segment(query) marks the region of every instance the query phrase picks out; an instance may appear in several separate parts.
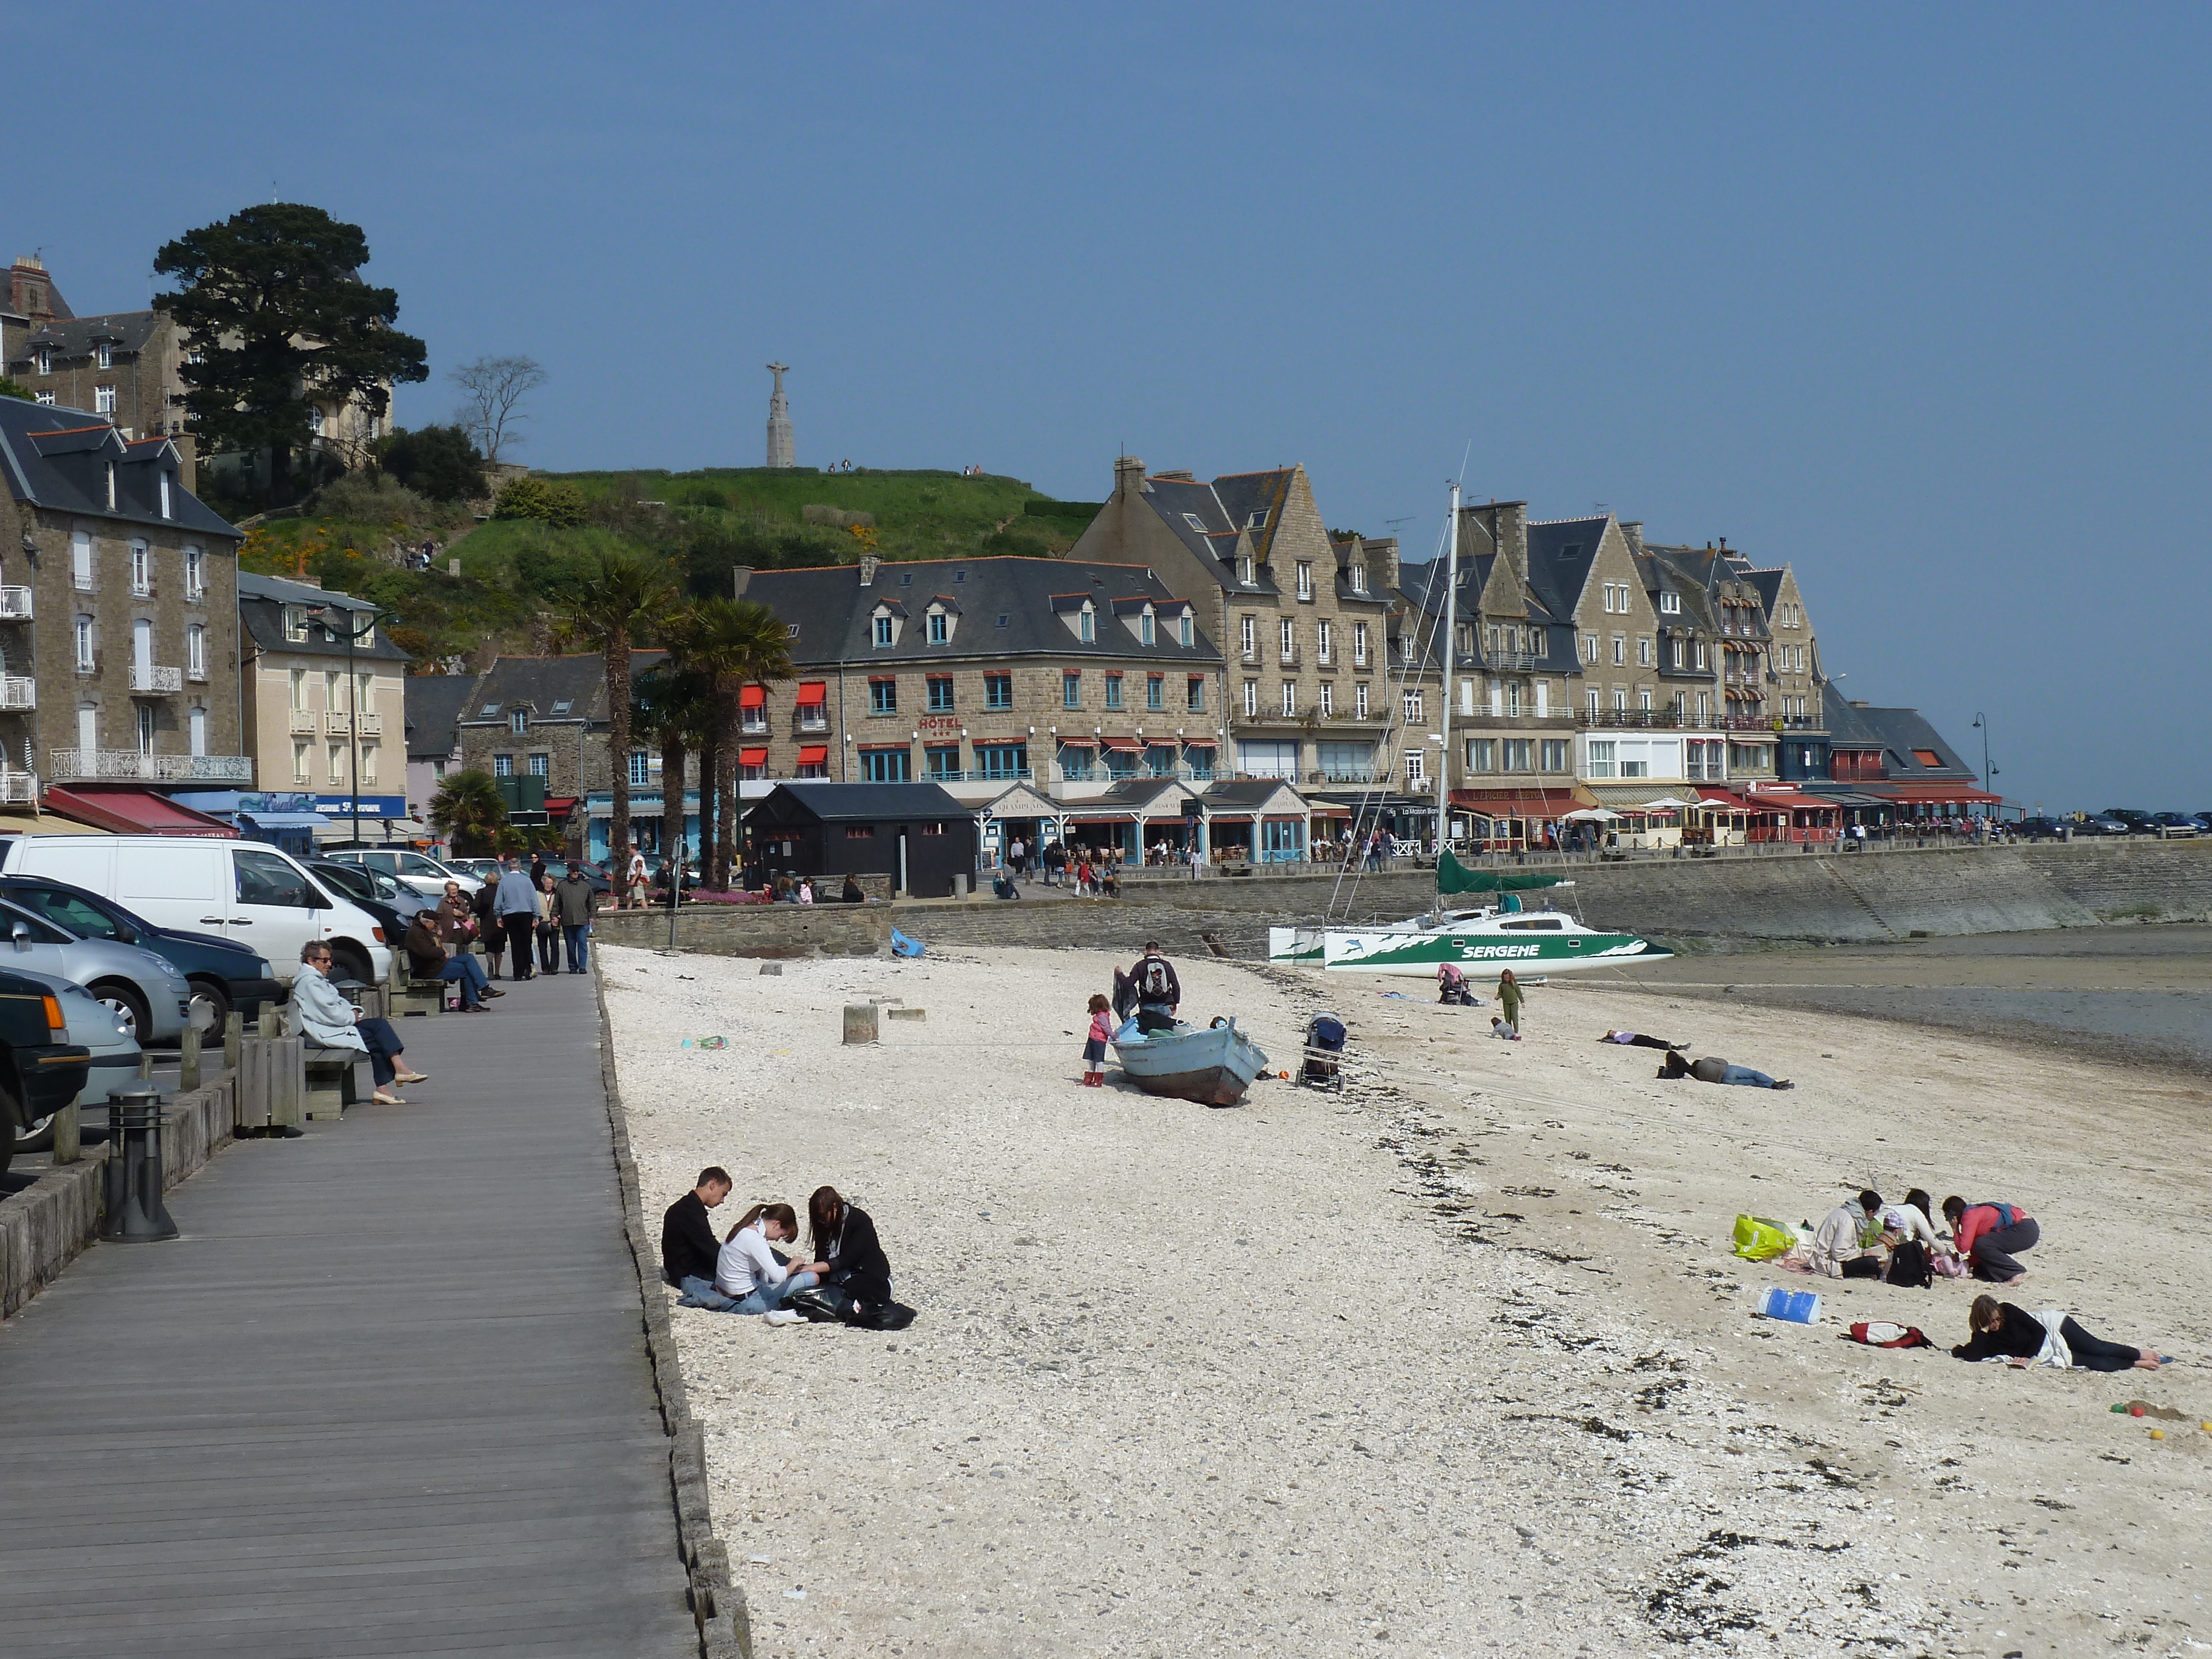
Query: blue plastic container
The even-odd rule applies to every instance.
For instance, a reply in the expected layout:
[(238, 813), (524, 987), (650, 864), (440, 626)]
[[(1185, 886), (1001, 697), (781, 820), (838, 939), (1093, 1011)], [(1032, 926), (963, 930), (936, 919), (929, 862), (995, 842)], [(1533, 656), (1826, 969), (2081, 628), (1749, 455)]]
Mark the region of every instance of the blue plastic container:
[(1821, 1297), (1818, 1291), (1794, 1291), (1775, 1285), (1764, 1289), (1756, 1301), (1755, 1312), (1767, 1317), (1809, 1325), (1820, 1321)]

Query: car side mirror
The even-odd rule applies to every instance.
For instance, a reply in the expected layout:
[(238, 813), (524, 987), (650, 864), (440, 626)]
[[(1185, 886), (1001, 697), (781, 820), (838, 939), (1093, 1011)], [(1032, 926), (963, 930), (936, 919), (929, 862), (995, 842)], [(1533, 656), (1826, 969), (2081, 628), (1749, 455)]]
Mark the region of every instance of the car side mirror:
[(21, 951), (29, 949), (32, 940), (32, 931), (28, 924), (18, 919), (13, 924), (10, 930), (10, 936), (15, 949)]

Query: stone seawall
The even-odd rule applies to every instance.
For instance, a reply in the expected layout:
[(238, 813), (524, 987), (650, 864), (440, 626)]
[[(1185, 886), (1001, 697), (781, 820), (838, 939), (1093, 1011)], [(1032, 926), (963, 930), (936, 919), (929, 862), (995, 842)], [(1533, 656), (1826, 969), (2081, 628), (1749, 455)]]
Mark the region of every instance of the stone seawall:
[[(2212, 920), (2212, 839), (2193, 842), (2132, 841), (1710, 860), (1658, 859), (1575, 867), (1566, 904), (1595, 926), (1718, 951), (1772, 943), (1867, 942), (2139, 921)], [(679, 945), (712, 954), (777, 957), (869, 954), (887, 948), (891, 926), (928, 944), (1088, 946), (1131, 951), (1155, 936), (1173, 951), (1262, 957), (1269, 926), (1313, 925), (1327, 913), (1333, 893), (1355, 921), (1407, 917), (1426, 908), (1435, 893), (1431, 872), (1405, 871), (1339, 884), (1334, 875), (1131, 881), (1120, 901), (989, 898), (872, 905), (686, 909), (680, 919)], [(665, 913), (602, 915), (599, 936), (608, 942), (662, 948), (668, 936)]]

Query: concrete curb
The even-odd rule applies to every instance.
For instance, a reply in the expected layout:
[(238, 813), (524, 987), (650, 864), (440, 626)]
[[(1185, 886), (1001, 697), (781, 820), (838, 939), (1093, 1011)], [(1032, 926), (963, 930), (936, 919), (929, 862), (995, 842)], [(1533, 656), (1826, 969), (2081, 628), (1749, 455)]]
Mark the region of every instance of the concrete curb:
[[(88, 1149), (82, 1162), (50, 1170), (23, 1190), (0, 1201), (0, 1319), (12, 1316), (61, 1273), (95, 1238), (102, 1207), (101, 1176), (108, 1148), (104, 1145)], [(233, 1138), (235, 1115), (234, 1074), (225, 1071), (198, 1091), (173, 1097), (165, 1111), (162, 1142), (164, 1191), (171, 1190), (201, 1168)]]
[(643, 1328), (665, 1431), (670, 1437), (669, 1474), (680, 1551), (688, 1573), (688, 1599), (697, 1626), (702, 1659), (752, 1659), (749, 1612), (744, 1591), (731, 1581), (726, 1547), (714, 1533), (708, 1490), (703, 1431), (692, 1417), (658, 1262), (658, 1240), (648, 1228), (615, 1066), (611, 1030), (597, 967), (592, 972), (599, 1012), (602, 1078), (623, 1214), (624, 1231), (637, 1279)]

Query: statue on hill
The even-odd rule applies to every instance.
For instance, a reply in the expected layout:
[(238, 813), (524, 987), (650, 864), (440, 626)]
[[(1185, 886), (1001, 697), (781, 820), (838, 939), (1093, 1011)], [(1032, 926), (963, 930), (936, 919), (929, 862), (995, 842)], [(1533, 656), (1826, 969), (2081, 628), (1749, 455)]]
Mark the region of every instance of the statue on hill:
[(766, 366), (775, 377), (767, 432), (766, 467), (790, 469), (796, 466), (793, 430), (783, 387), (783, 377), (789, 367), (775, 362)]

